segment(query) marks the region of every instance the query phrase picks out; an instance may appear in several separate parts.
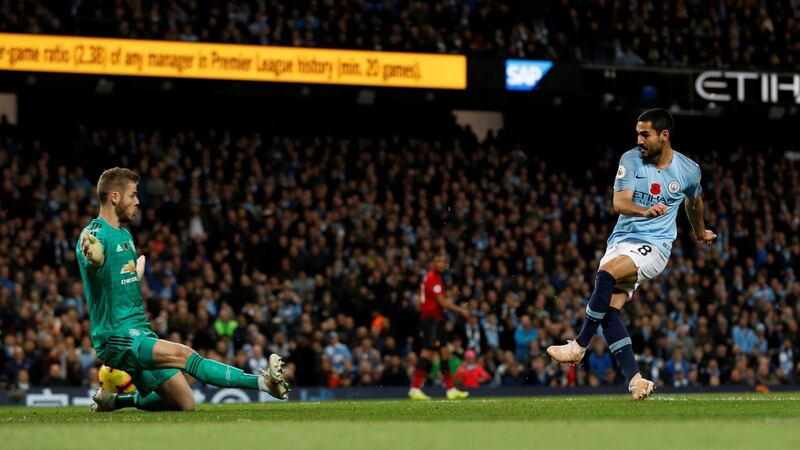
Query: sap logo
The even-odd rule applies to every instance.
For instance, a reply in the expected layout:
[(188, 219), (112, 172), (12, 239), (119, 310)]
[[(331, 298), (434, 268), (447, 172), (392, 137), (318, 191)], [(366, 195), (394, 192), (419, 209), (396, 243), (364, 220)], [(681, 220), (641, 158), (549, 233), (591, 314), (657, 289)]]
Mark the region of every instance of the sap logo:
[(519, 60), (506, 60), (506, 89), (513, 91), (530, 91), (534, 89), (541, 80), (553, 66), (553, 62), (549, 61)]

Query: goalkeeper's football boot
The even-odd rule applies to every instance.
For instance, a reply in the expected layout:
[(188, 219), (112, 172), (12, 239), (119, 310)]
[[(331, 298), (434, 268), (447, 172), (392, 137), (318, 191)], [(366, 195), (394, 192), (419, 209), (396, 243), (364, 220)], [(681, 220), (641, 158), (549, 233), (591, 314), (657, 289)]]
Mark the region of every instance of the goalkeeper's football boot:
[(458, 390), (458, 389), (453, 387), (447, 390), (446, 395), (449, 400), (455, 400), (464, 399), (468, 397), (469, 396), (469, 392)]
[(653, 392), (655, 388), (655, 384), (651, 381), (643, 378), (638, 372), (631, 380), (629, 384), (629, 391), (631, 394), (633, 400), (643, 400), (650, 396)]
[(92, 395), (93, 404), (89, 407), (91, 412), (109, 412), (115, 410), (115, 394), (108, 392), (104, 391), (102, 387), (98, 387), (97, 391)]
[(586, 348), (580, 346), (576, 341), (568, 340), (566, 345), (553, 345), (548, 347), (547, 350), (548, 355), (560, 364), (570, 364), (577, 367), (583, 358), (586, 351)]
[(424, 401), (431, 400), (431, 397), (427, 396), (421, 389), (417, 388), (411, 388), (409, 391), (408, 395), (411, 400), (420, 401)]
[(259, 379), (259, 389), (268, 393), (275, 398), (283, 400), (288, 399), (289, 385), (283, 377), (285, 362), (276, 354), (272, 354), (269, 358), (268, 370), (258, 369), (261, 376)]

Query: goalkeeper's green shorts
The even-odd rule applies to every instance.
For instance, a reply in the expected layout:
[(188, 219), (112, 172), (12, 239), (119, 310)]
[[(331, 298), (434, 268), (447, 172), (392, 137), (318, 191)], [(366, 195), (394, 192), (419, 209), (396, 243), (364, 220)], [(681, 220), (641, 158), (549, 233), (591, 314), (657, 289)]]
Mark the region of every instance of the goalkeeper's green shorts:
[(181, 372), (176, 368), (156, 369), (152, 357), (153, 344), (158, 341), (158, 336), (151, 330), (130, 328), (118, 331), (110, 336), (103, 347), (97, 351), (98, 358), (105, 364), (113, 368), (123, 370), (130, 374), (138, 392), (142, 397), (154, 391), (168, 380)]

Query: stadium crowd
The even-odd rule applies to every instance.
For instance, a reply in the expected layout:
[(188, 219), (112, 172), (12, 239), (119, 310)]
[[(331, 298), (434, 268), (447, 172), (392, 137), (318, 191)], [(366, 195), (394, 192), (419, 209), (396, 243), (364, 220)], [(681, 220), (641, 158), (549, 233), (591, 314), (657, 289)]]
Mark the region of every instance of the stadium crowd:
[[(441, 140), (396, 136), (377, 138), (334, 136), (304, 137), (194, 129), (170, 130), (80, 129), (72, 151), (60, 152), (6, 124), (0, 128), (0, 334), (0, 386), (23, 390), (33, 386), (78, 386), (92, 384), (99, 366), (88, 335), (88, 318), (74, 251), (79, 232), (98, 212), (94, 183), (101, 170), (119, 164), (139, 171), (142, 211), (131, 229), (139, 251), (149, 258), (142, 289), (147, 313), (158, 336), (192, 346), (204, 355), (253, 372), (273, 351), (288, 359), (287, 376), (295, 385), (338, 386), (407, 386), (419, 345), (417, 299), (421, 280), (433, 255), (444, 248), (450, 256), (450, 269), (445, 276), (449, 295), (475, 312), (468, 320), (452, 317), (446, 324), (457, 377), (465, 386), (490, 385), (596, 386), (621, 383), (602, 336), (596, 335), (583, 365), (562, 372), (543, 352), (548, 345), (576, 336), (592, 286), (593, 276), (616, 216), (609, 209), (616, 162), (623, 149), (599, 149), (603, 157), (561, 168), (495, 134), (480, 142), (466, 129), (443, 130)], [(795, 383), (800, 369), (800, 282), (800, 219), (798, 163), (775, 150), (708, 152), (701, 157), (707, 223), (719, 234), (715, 245), (701, 248), (688, 238), (688, 224), (681, 213), (672, 259), (662, 276), (642, 287), (623, 311), (644, 373), (662, 386)]]
[(762, 0), (592, 0), (501, 1), (495, 0), (312, 0), (293, 2), (278, 0), (235, 0), (204, 2), (193, 0), (73, 0), (69, 2), (15, 1), (0, 1), (0, 31), (11, 32), (91, 35), (130, 38), (380, 50), (478, 54), (567, 61), (585, 61), (637, 65), (725, 67), (769, 67), (790, 70), (800, 67), (800, 6), (793, 0), (766, 1)]

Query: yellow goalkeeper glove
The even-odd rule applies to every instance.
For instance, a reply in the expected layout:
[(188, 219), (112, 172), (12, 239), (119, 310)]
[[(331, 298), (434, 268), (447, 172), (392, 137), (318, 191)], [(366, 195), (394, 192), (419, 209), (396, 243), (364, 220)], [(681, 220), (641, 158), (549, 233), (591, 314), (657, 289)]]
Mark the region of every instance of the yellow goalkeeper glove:
[(99, 266), (103, 264), (105, 258), (103, 245), (94, 235), (89, 232), (85, 232), (81, 239), (81, 250), (83, 254), (92, 266)]

